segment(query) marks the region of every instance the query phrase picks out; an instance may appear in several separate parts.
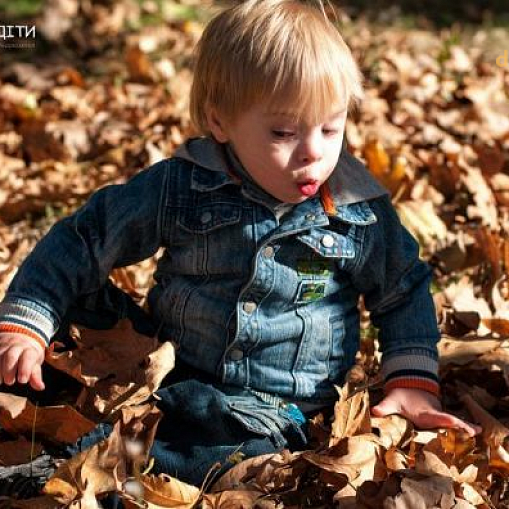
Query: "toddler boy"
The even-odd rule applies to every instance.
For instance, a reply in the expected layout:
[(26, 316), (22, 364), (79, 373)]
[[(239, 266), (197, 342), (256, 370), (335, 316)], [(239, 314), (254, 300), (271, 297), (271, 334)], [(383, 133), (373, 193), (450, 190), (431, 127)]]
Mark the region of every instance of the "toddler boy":
[[(373, 411), (377, 415), (400, 413), (422, 427), (459, 427), (474, 435), (476, 428), (439, 410), (436, 345), (439, 335), (429, 284), (432, 275), (429, 266), (418, 258), (418, 243), (400, 223), (388, 195), (359, 161), (347, 152), (344, 136), (347, 113), (362, 97), (361, 73), (339, 33), (319, 7), (295, 0), (249, 0), (219, 13), (207, 26), (197, 47), (190, 106), (193, 124), (202, 136), (190, 139), (170, 157), (139, 173), (126, 184), (108, 186), (96, 192), (84, 206), (52, 227), (20, 267), (0, 307), (0, 384), (29, 383), (36, 389), (44, 389), (41, 371), (45, 348), (59, 328), (72, 321), (97, 328), (112, 326), (118, 318), (130, 317), (138, 330), (159, 331), (160, 340), (173, 340), (177, 347), (177, 366), (159, 395), (163, 417), (152, 451), (158, 470), (199, 485), (210, 466), (238, 449), (248, 457), (285, 448), (306, 448), (306, 415), (335, 401), (334, 384), (342, 384), (360, 346), (358, 301), (361, 294), (379, 332), (386, 397)], [(151, 257), (161, 246), (165, 248), (154, 276), (156, 283), (149, 293), (150, 316), (145, 316), (124, 293), (107, 283), (110, 270)]]

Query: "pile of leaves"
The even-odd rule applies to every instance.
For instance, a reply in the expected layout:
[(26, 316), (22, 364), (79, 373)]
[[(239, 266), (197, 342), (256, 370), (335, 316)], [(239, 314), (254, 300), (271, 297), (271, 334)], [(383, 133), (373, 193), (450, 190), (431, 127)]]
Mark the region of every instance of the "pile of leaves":
[[(459, 391), (462, 405), (483, 428), (482, 436), (472, 438), (454, 430), (416, 431), (410, 422), (398, 415), (376, 418), (371, 417), (368, 378), (360, 366), (351, 370), (347, 384), (338, 390), (338, 399), (331, 416), (325, 411), (317, 414), (309, 423), (311, 444), (308, 450), (293, 452), (286, 450), (249, 459), (223, 458), (237, 464), (212, 484), (208, 482), (215, 470), (215, 465), (202, 486), (191, 486), (167, 475), (152, 475), (149, 452), (161, 416), (151, 397), (173, 365), (173, 345), (137, 334), (126, 319), (109, 331), (80, 330), (75, 332), (76, 349), (56, 352), (55, 346), (47, 355), (47, 363), (79, 382), (79, 390), (54, 395), (67, 399), (65, 404), (37, 408), (24, 397), (0, 392), (0, 424), (13, 438), (0, 443), (0, 457), (3, 464), (23, 463), (49, 443), (62, 445), (74, 442), (98, 423), (107, 420), (114, 423), (113, 432), (103, 441), (61, 463), (44, 487), (40, 497), (26, 500), (4, 499), (5, 507), (16, 508), (40, 507), (45, 508), (69, 507), (88, 509), (100, 508), (98, 500), (110, 493), (116, 493), (128, 508), (252, 508), (331, 507), (376, 509), (381, 507), (454, 509), (508, 507), (507, 476), (509, 470), (509, 429), (489, 412), (504, 407), (508, 393), (507, 352), (501, 341), (486, 340), (463, 349), (462, 341), (444, 339), (440, 344), (446, 390)], [(26, 435), (37, 436), (36, 442), (27, 441)], [(493, 365), (502, 366), (501, 370), (493, 371)], [(469, 379), (468, 386), (461, 378)]]
[[(46, 496), (30, 501), (29, 505), (96, 507), (96, 498), (116, 490), (131, 504), (158, 507), (266, 507), (330, 507), (339, 500), (341, 507), (509, 507), (507, 487), (509, 404), (509, 239), (509, 69), (497, 66), (496, 60), (509, 46), (506, 31), (478, 29), (466, 34), (459, 27), (435, 32), (382, 27), (341, 16), (341, 29), (366, 75), (366, 97), (347, 125), (349, 148), (366, 163), (377, 178), (389, 188), (402, 221), (421, 242), (421, 255), (434, 267), (433, 293), (443, 337), (440, 346), (443, 402), (448, 411), (483, 425), (483, 435), (474, 440), (450, 431), (417, 432), (399, 416), (371, 419), (365, 386), (370, 386), (380, 363), (376, 348), (376, 332), (365, 313), (360, 363), (369, 380), (340, 389), (333, 419), (318, 415), (312, 423), (313, 449), (243, 461), (215, 484), (192, 488), (174, 479), (150, 476), (148, 452), (158, 420), (152, 396), (171, 366), (163, 364), (154, 338), (134, 339), (126, 351), (125, 337), (138, 337), (126, 322), (106, 334), (83, 330), (75, 338), (77, 348), (70, 352), (54, 347), (46, 361), (75, 382), (49, 406), (37, 407), (24, 397), (0, 394), (0, 425), (11, 437), (0, 444), (0, 460), (5, 465), (23, 463), (43, 449), (45, 443), (71, 443), (103, 419), (115, 423), (115, 430), (108, 440), (62, 466), (45, 488)], [(141, 169), (171, 154), (192, 131), (187, 113), (193, 48), (203, 28), (195, 2), (168, 3), (165, 9), (150, 1), (85, 2), (52, 0), (36, 22), (47, 49), (25, 63), (13, 51), (0, 53), (0, 296), (4, 294), (19, 264), (53, 222), (76, 209), (98, 186), (125, 181)], [(157, 257), (113, 273), (112, 279), (144, 305)], [(139, 20), (158, 14), (157, 25), (144, 26)], [(125, 354), (127, 363), (110, 362)], [(194, 14), (183, 19), (182, 8)], [(26, 502), (10, 501), (16, 508)]]

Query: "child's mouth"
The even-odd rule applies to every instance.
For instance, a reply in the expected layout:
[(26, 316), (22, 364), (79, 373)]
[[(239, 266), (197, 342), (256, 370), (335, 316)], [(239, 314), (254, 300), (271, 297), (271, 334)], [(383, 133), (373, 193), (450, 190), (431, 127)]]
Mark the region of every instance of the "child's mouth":
[(320, 185), (318, 181), (314, 180), (308, 180), (310, 181), (300, 182), (302, 183), (297, 183), (297, 186), (301, 194), (307, 196), (313, 196), (318, 191), (319, 185)]

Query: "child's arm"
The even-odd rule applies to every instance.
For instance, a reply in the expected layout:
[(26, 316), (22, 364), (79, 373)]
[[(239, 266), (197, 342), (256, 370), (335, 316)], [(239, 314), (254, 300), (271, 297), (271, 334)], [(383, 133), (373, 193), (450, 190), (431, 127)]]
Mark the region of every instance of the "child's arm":
[(26, 342), (37, 346), (31, 349), (23, 349), (30, 358), (39, 360), (44, 353), (43, 345), (47, 345), (59, 326), (60, 321), (70, 306), (79, 296), (96, 291), (106, 282), (112, 268), (133, 264), (154, 254), (162, 244), (164, 198), (166, 190), (169, 161), (165, 160), (138, 174), (126, 184), (108, 186), (96, 192), (87, 203), (73, 214), (55, 224), (20, 266), (0, 306), (0, 375), (6, 383), (13, 379), (11, 373), (16, 372), (18, 381), (25, 380), (29, 370), (22, 372), (25, 356), (19, 352), (21, 337)]
[(364, 295), (365, 306), (370, 312), (371, 321), (379, 330), (379, 338), (382, 355), (382, 369), (386, 399), (374, 411), (380, 415), (390, 413), (401, 413), (412, 420), (416, 425), (424, 427), (461, 427), (472, 433), (473, 428), (454, 417), (440, 411), (439, 395), (437, 343), (440, 337), (434, 303), (428, 287), (433, 273), (428, 264), (419, 258), (419, 244), (401, 223), (388, 195), (368, 202), (378, 219), (377, 223), (364, 227), (361, 256), (352, 274), (353, 282)]

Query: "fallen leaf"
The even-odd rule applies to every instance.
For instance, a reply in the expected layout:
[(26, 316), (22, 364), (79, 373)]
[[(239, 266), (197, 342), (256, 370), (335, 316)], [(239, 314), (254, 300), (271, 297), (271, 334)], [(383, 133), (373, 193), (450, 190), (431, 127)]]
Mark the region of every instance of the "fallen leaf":
[(0, 425), (11, 434), (18, 434), (31, 433), (34, 428), (37, 435), (56, 442), (73, 443), (82, 435), (92, 430), (96, 426), (93, 422), (87, 419), (70, 406), (36, 407), (25, 398), (5, 393), (0, 393)]
[(329, 442), (329, 446), (337, 445), (344, 437), (350, 437), (358, 434), (362, 434), (371, 432), (371, 426), (369, 406), (369, 395), (366, 389), (355, 393), (351, 396), (349, 395), (350, 391), (350, 387), (347, 383), (344, 387), (340, 388), (336, 386), (339, 396), (339, 400), (335, 403), (334, 412), (334, 419), (332, 424)]
[(0, 442), (0, 465), (7, 466), (28, 463), (31, 459), (37, 457), (42, 452), (43, 448), (41, 444), (37, 443), (32, 444), (32, 442), (23, 437), (19, 437), (18, 439), (4, 442)]
[[(190, 509), (194, 507), (202, 491), (198, 488), (165, 474), (161, 474), (157, 476), (153, 475), (142, 475), (137, 479), (141, 486), (144, 501), (147, 502), (149, 509), (156, 509), (160, 507), (169, 508)], [(137, 506), (127, 501), (126, 505), (127, 509), (133, 508)]]

